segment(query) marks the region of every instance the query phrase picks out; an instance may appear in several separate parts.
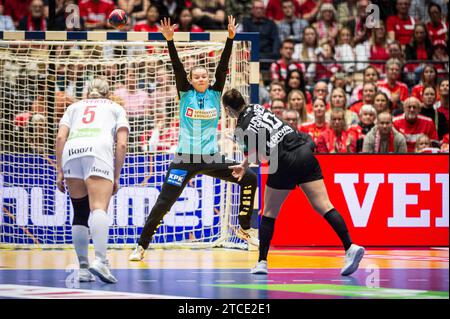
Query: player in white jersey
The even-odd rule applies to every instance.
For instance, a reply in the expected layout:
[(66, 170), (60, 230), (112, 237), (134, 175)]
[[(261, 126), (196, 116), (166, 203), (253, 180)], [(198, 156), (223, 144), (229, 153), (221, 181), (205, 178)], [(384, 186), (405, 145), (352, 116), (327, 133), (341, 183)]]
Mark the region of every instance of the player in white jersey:
[[(118, 104), (108, 99), (109, 91), (108, 83), (102, 79), (94, 79), (88, 86), (88, 98), (70, 105), (61, 119), (56, 144), (57, 172), (57, 187), (61, 192), (65, 192), (65, 184), (71, 197), (74, 213), (72, 232), (73, 241), (79, 262), (80, 268), (78, 280), (84, 282), (95, 280), (94, 274), (106, 283), (114, 283), (118, 280), (110, 273), (106, 256), (109, 226), (109, 219), (106, 212), (112, 195), (118, 190), (120, 173), (126, 154), (129, 126), (125, 110)], [(90, 265), (88, 258), (89, 230), (92, 238), (95, 250), (95, 259)]]

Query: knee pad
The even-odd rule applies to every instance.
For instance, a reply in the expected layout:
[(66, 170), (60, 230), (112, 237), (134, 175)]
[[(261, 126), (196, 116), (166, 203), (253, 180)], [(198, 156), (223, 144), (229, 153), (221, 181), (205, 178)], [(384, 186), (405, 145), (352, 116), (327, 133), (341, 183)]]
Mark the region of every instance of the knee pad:
[(90, 212), (89, 199), (88, 195), (83, 198), (76, 199), (71, 197), (71, 201), (73, 206), (74, 212), (74, 216), (72, 225), (80, 225), (88, 227), (88, 223)]

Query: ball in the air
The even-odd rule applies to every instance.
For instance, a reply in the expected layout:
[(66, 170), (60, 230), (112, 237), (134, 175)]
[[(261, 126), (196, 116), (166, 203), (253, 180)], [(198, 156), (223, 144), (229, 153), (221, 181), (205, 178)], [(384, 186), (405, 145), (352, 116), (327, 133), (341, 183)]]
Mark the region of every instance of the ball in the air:
[(109, 24), (115, 28), (120, 30), (126, 26), (128, 21), (128, 17), (125, 11), (120, 9), (114, 9), (110, 14), (108, 18), (108, 20)]

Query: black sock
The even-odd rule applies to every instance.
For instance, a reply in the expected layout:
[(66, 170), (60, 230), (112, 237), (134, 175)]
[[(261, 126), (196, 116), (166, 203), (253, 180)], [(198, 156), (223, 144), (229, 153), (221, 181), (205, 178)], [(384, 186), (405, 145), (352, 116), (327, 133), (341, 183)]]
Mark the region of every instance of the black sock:
[(259, 241), (260, 239), (259, 248), (259, 257), (258, 262), (263, 260), (267, 260), (267, 257), (274, 231), (274, 227), (275, 219), (269, 217), (263, 216), (261, 220), (261, 222), (259, 230)]
[(345, 250), (348, 250), (352, 244), (352, 242), (346, 225), (344, 220), (337, 210), (333, 208), (324, 215), (324, 217), (331, 226), (335, 232), (336, 232), (343, 244)]

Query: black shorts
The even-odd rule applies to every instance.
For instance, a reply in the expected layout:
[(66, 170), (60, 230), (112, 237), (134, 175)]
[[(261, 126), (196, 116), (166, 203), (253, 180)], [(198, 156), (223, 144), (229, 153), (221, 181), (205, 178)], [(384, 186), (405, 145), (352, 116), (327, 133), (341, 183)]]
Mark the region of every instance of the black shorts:
[(279, 158), (277, 170), (268, 176), (267, 182), (267, 186), (276, 189), (295, 189), (296, 186), (301, 184), (318, 180), (323, 179), (322, 172), (319, 163), (313, 154), (311, 148), (306, 144), (305, 144), (289, 152), (283, 152)]

